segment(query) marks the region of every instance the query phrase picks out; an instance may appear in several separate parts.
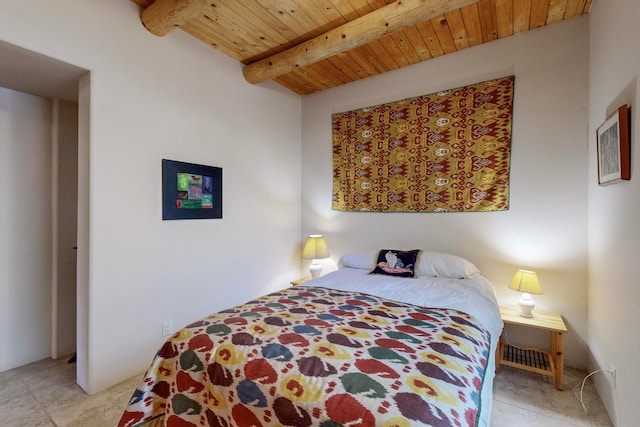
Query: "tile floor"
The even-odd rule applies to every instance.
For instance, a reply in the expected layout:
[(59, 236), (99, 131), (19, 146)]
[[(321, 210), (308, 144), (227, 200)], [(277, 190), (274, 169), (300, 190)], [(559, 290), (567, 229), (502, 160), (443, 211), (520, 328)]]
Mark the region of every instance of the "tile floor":
[[(114, 427), (142, 375), (138, 376), (94, 395), (88, 396), (75, 383), (75, 364), (67, 364), (67, 357), (56, 360), (48, 359), (0, 373), (0, 418), (2, 427)], [(571, 368), (565, 370), (565, 391), (556, 391), (550, 380), (535, 374), (503, 366), (494, 383), (494, 402), (491, 427), (542, 427), (596, 427), (613, 426), (589, 379), (584, 394), (589, 414), (584, 413), (580, 404), (574, 395), (573, 387), (581, 381), (585, 373)]]
[(583, 400), (589, 413), (585, 413), (580, 402), (576, 396), (580, 394), (580, 386), (587, 372), (569, 367), (565, 367), (564, 382), (565, 386), (563, 391), (556, 390), (554, 379), (518, 369), (502, 366), (494, 382), (494, 395), (491, 427), (608, 427), (613, 426), (590, 378), (586, 382), (583, 393)]
[(75, 383), (76, 373), (76, 365), (67, 363), (68, 357), (55, 360), (47, 359), (0, 373), (0, 424), (4, 427), (112, 427), (116, 425), (123, 410), (142, 375), (114, 386), (102, 392), (89, 396)]

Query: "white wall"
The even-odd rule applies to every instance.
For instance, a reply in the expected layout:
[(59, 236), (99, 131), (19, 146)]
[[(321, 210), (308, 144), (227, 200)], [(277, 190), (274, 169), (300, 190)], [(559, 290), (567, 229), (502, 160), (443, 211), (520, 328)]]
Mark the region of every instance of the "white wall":
[[(519, 295), (506, 287), (517, 268), (527, 267), (538, 271), (544, 294), (536, 297), (538, 307), (555, 310), (563, 315), (570, 331), (566, 343), (566, 362), (572, 366), (583, 367), (587, 366), (586, 335), (587, 256), (586, 249), (587, 162), (588, 18), (576, 18), (568, 21), (435, 59), (407, 68), (305, 97), (303, 103), (303, 233), (324, 233), (333, 258), (325, 263), (325, 270), (333, 268), (340, 255), (350, 251), (394, 246), (408, 249), (417, 248), (459, 254), (473, 261), (496, 286), (499, 301), (515, 305)], [(461, 86), (508, 75), (516, 75), (511, 160), (510, 210), (503, 212), (488, 213), (402, 214), (350, 213), (332, 211), (331, 114)], [(539, 341), (548, 342), (548, 336), (531, 336), (527, 340)], [(508, 338), (519, 341), (515, 333)]]
[[(78, 185), (89, 187), (89, 242), (80, 239), (81, 250), (88, 250), (88, 288), (80, 290), (79, 298), (89, 303), (80, 308), (81, 331), (86, 330), (87, 365), (80, 364), (79, 369), (86, 372), (85, 389), (92, 393), (144, 371), (162, 341), (161, 323), (172, 320), (175, 329), (207, 314), (286, 285), (299, 274), (298, 248), (300, 236), (300, 168), (301, 98), (271, 83), (251, 87), (242, 77), (241, 65), (178, 30), (163, 39), (149, 34), (140, 23), (138, 6), (130, 2), (88, 2), (81, 0), (62, 0), (44, 3), (33, 0), (0, 0), (0, 39), (90, 70), (90, 111), (80, 111), (81, 118), (88, 112), (90, 118), (88, 155), (81, 146), (80, 160), (88, 156), (89, 178)], [(161, 221), (161, 158), (206, 164), (223, 167), (223, 220)]]
[(12, 368), (48, 357), (50, 353), (51, 339), (51, 235), (52, 231), (50, 183), (51, 175), (51, 101), (0, 87), (0, 201), (0, 294), (0, 342), (4, 343), (0, 348), (0, 372)]
[[(640, 348), (640, 329), (638, 325), (636, 303), (640, 297), (636, 268), (640, 251), (640, 228), (637, 223), (640, 216), (640, 152), (638, 148), (638, 124), (640, 120), (640, 96), (638, 92), (638, 77), (640, 73), (640, 59), (638, 44), (640, 40), (640, 3), (636, 0), (614, 0), (606, 2), (594, 2), (590, 15), (590, 43), (589, 188), (589, 338), (593, 367), (608, 369), (612, 363), (617, 370), (615, 388), (607, 374), (599, 374), (594, 377), (599, 392), (615, 425), (623, 427), (637, 425), (640, 414), (636, 387), (640, 382), (640, 374), (637, 368)], [(631, 180), (607, 186), (597, 186), (596, 130), (619, 106), (626, 103), (631, 107), (631, 147)]]

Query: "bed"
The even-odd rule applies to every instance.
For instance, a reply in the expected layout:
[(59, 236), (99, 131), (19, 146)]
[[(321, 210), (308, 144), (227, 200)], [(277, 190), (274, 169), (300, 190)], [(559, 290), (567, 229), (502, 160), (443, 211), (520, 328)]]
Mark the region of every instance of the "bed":
[(120, 420), (118, 427), (271, 426), (488, 426), (490, 419), (495, 350), (502, 328), (493, 286), (470, 261), (453, 255), (422, 251), (398, 251), (385, 249), (347, 254), (340, 259), (338, 270), (300, 285), (269, 294), (194, 322), (176, 333), (162, 345)]

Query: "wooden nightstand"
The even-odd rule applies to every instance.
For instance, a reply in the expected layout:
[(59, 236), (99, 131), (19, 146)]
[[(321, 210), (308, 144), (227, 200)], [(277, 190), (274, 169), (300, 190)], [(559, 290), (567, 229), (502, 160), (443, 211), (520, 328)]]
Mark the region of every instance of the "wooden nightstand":
[(311, 276), (307, 276), (290, 282), (293, 286), (299, 285), (308, 281), (312, 279), (312, 277)]
[(500, 314), (504, 323), (536, 328), (548, 331), (550, 335), (549, 351), (536, 349), (519, 348), (508, 343), (501, 338), (496, 353), (496, 372), (499, 372), (500, 364), (526, 370), (555, 378), (555, 387), (559, 390), (563, 390), (564, 346), (564, 334), (568, 331), (561, 316), (554, 312), (535, 309), (533, 313), (534, 317), (530, 318), (520, 316), (518, 307), (504, 305), (500, 305)]

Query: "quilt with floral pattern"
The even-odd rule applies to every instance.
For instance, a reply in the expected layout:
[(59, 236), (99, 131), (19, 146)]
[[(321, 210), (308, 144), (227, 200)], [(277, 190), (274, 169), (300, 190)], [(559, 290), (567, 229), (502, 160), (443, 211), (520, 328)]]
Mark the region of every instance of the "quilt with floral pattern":
[(175, 334), (161, 347), (119, 422), (118, 427), (147, 426), (187, 427), (198, 426), (317, 426), (326, 427), (349, 426), (475, 426), (481, 408), (480, 393), (489, 357), (490, 341), (489, 332), (472, 317), (457, 310), (419, 307), (362, 293), (333, 290), (328, 288), (298, 286), (264, 296), (239, 306), (212, 315), (189, 325)]

